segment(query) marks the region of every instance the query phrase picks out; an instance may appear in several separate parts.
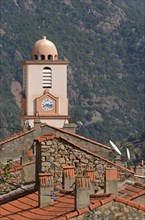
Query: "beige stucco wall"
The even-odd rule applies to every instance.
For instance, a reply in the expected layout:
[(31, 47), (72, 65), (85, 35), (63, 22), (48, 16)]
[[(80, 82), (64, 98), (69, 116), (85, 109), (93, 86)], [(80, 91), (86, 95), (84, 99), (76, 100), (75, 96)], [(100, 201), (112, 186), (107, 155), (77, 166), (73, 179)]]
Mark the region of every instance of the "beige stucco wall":
[(25, 86), (26, 98), (26, 107), (27, 115), (34, 115), (35, 113), (35, 99), (43, 95), (45, 89), (42, 87), (42, 83), (43, 77), (42, 79), (43, 68), (46, 67), (50, 67), (52, 70), (52, 88), (49, 89), (49, 92), (54, 96), (59, 98), (59, 114), (62, 115), (68, 115), (68, 109), (67, 90), (67, 64), (42, 64), (38, 63), (34, 64), (30, 64), (24, 65), (23, 70), (24, 75), (23, 78), (27, 80), (26, 81), (27, 86)]
[[(64, 119), (49, 119), (51, 118), (47, 119), (42, 119), (40, 118), (41, 123), (45, 123), (51, 126), (53, 126), (59, 128), (63, 128), (65, 122), (66, 125), (68, 122), (68, 120)], [(32, 127), (34, 127), (34, 119), (29, 119), (29, 125)]]

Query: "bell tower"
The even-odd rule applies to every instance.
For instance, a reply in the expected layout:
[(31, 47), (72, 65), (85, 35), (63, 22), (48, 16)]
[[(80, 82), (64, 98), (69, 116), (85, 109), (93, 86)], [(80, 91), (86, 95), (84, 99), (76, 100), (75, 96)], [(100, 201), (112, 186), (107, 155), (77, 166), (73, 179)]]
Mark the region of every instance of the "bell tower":
[(41, 122), (55, 127), (62, 128), (64, 127), (64, 124), (68, 124), (68, 109), (67, 86), (67, 69), (68, 61), (58, 60), (58, 53), (56, 48), (54, 44), (45, 37), (47, 36), (43, 36), (43, 38), (35, 42), (32, 51), (32, 61), (23, 61), (23, 88), (22, 111), (22, 116), (23, 124), (27, 122), (32, 128), (34, 125), (34, 119), (39, 118)]

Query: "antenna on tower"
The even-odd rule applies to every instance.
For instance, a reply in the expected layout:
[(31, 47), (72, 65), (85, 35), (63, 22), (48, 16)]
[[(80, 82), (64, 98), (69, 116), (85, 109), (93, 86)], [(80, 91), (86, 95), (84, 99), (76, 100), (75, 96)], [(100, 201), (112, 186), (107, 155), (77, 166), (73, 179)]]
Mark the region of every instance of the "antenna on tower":
[(111, 140), (109, 141), (114, 150), (120, 155), (121, 155), (121, 153), (117, 146), (116, 146)]
[(41, 18), (40, 30), (42, 33), (42, 35), (46, 35), (46, 17), (44, 13), (43, 14)]

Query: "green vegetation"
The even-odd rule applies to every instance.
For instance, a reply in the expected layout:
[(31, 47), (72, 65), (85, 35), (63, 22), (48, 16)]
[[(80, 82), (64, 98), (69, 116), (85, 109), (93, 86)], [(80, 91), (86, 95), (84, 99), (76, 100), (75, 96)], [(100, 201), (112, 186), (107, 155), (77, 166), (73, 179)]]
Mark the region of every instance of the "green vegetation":
[(0, 170), (2, 173), (0, 176), (0, 184), (4, 183), (9, 180), (10, 180), (11, 176), (10, 172), (9, 172), (12, 166), (12, 160), (8, 160), (6, 164), (3, 164), (0, 160)]
[[(45, 0), (31, 1), (31, 4), (24, 0), (18, 1), (3, 0), (1, 3), (1, 31), (2, 35), (1, 42), (1, 98), (2, 102), (1, 109), (1, 137), (9, 135), (8, 131), (11, 133), (17, 132), (20, 128), (20, 111), (10, 90), (12, 80), (18, 80), (22, 85), (22, 75), (21, 60), (31, 60), (31, 51), (33, 43), (43, 35), (47, 35), (50, 40), (54, 42), (57, 47), (60, 59), (66, 58), (70, 61), (68, 78), (69, 110), (71, 116), (74, 121), (78, 120), (83, 122), (84, 126), (77, 131), (80, 134), (104, 143), (108, 143), (109, 139), (120, 140), (128, 137), (129, 135), (141, 133), (144, 129), (144, 120), (145, 114), (144, 107), (144, 93), (145, 89), (144, 84), (145, 81), (144, 76), (145, 65), (144, 58), (144, 38), (143, 40), (145, 19), (142, 0), (121, 0), (113, 0), (110, 6), (107, 0), (88, 1), (74, 0), (67, 1), (61, 0), (49, 1)], [(100, 113), (103, 120), (94, 119), (94, 111)], [(45, 17), (45, 28), (42, 24), (43, 17)]]

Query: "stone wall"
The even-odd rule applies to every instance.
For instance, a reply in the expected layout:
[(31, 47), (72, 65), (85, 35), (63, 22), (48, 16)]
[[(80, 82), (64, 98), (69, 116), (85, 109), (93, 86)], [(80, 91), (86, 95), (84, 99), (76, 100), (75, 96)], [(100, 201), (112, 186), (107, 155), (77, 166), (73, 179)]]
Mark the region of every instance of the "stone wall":
[(25, 184), (24, 177), (24, 175), (23, 170), (19, 170), (13, 173), (11, 173), (11, 175), (10, 179), (5, 182), (7, 183), (1, 183), (0, 186), (0, 195), (4, 194), (16, 189)]
[(22, 135), (19, 135), (11, 140), (4, 143), (0, 145), (0, 161), (4, 163), (5, 163), (10, 159), (14, 160), (21, 157), (22, 153), (22, 148), (26, 147), (27, 148), (31, 148), (33, 144), (33, 141), (36, 136), (35, 135), (35, 131), (33, 130), (30, 132), (26, 133)]
[(134, 208), (118, 202), (113, 201), (109, 203), (97, 208), (97, 209), (91, 211), (86, 213), (86, 214), (78, 216), (78, 217), (71, 218), (71, 220), (144, 220), (145, 218), (145, 212), (136, 208)]
[(33, 146), (34, 139), (39, 137), (45, 134), (52, 133), (52, 132), (65, 138), (83, 147), (84, 148), (103, 156), (107, 158), (110, 151), (110, 150), (104, 147), (101, 147), (94, 142), (96, 141), (87, 141), (87, 139), (80, 138), (76, 136), (73, 135), (73, 134), (62, 131), (61, 130), (56, 128), (57, 129), (47, 126), (48, 125), (42, 126), (41, 127), (40, 122), (36, 122), (35, 125), (34, 129), (32, 129), (29, 131), (19, 133), (14, 136), (16, 137), (8, 137), (6, 141), (1, 141), (0, 144), (0, 161), (4, 163), (8, 161), (6, 160), (12, 159), (14, 159), (13, 160), (18, 158), (22, 155), (21, 148), (25, 147), (29, 149), (30, 148)]
[[(36, 161), (29, 163), (22, 166), (17, 167), (15, 171), (15, 168), (12, 168), (12, 170), (10, 170), (10, 175), (11, 175), (9, 179), (4, 183), (0, 183), (0, 195), (4, 194), (21, 187), (23, 185), (34, 182), (35, 180), (35, 162)], [(3, 175), (1, 172), (0, 175)]]
[(104, 157), (109, 158), (109, 152), (111, 152), (112, 151), (108, 148), (104, 146), (106, 145), (100, 144), (99, 146), (99, 143), (97, 144), (98, 143), (92, 140), (90, 140), (84, 137), (80, 138), (78, 134), (78, 136), (72, 133), (72, 134), (66, 131), (65, 133), (63, 130), (62, 130), (55, 128), (47, 126), (43, 126), (45, 127), (42, 127), (42, 131), (43, 133), (47, 133), (48, 131), (52, 133), (52, 132), (58, 135), (59, 136), (63, 137), (72, 142), (90, 151), (100, 155)]
[[(37, 141), (36, 144), (36, 169), (38, 173), (41, 172), (53, 172), (54, 174), (55, 185), (60, 186), (61, 186), (62, 182), (62, 177), (63, 165), (71, 165), (75, 166), (75, 173), (78, 175), (84, 173), (82, 172), (88, 169), (92, 169), (96, 170), (96, 180), (95, 185), (96, 191), (101, 190), (104, 186), (104, 173), (105, 169), (109, 167), (113, 167), (113, 163), (112, 163), (107, 160), (102, 160), (102, 158), (97, 157), (92, 153), (87, 152), (81, 148), (78, 147), (66, 141), (61, 138), (53, 138), (55, 139), (50, 139), (46, 141), (41, 142)], [(121, 181), (123, 181), (127, 178), (131, 177), (132, 173), (129, 172), (124, 170), (119, 167), (118, 166), (118, 170), (120, 175), (118, 176), (120, 180)]]

